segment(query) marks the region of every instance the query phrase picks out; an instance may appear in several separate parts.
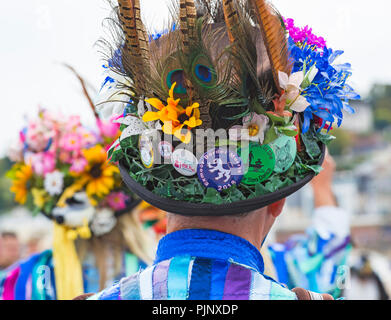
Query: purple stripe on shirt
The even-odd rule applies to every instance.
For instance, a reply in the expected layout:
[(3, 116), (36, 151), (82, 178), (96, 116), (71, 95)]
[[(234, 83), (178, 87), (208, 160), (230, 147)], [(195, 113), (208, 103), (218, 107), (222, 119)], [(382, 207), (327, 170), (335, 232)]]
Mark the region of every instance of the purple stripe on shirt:
[(223, 300), (249, 300), (251, 284), (252, 277), (251, 274), (251, 270), (235, 264), (231, 264), (228, 270), (225, 283), (224, 291)]
[(6, 279), (4, 284), (3, 299), (6, 300), (15, 300), (15, 286), (19, 276), (20, 272), (20, 267), (18, 267), (10, 272)]
[(152, 277), (153, 287), (153, 300), (166, 300), (168, 295), (167, 278), (168, 280), (168, 272), (171, 260), (165, 260), (155, 266)]

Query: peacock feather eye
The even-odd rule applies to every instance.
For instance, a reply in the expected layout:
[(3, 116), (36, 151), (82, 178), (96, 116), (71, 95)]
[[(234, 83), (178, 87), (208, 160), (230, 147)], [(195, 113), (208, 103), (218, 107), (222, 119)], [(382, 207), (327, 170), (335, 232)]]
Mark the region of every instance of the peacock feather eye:
[(214, 68), (209, 58), (204, 55), (199, 55), (199, 56), (195, 58), (192, 65), (193, 75), (194, 78), (197, 83), (203, 87), (210, 88), (214, 87), (217, 81), (216, 80), (217, 76)]
[(209, 67), (205, 66), (206, 65), (197, 64), (195, 67), (195, 73), (199, 80), (200, 80), (206, 83), (210, 83), (212, 80), (212, 73)]
[(174, 93), (179, 94), (186, 94), (185, 81), (185, 79), (184, 70), (180, 69), (176, 69), (171, 71), (170, 71), (167, 76), (166, 82), (168, 88), (171, 88), (174, 83), (176, 83), (176, 86), (174, 90)]

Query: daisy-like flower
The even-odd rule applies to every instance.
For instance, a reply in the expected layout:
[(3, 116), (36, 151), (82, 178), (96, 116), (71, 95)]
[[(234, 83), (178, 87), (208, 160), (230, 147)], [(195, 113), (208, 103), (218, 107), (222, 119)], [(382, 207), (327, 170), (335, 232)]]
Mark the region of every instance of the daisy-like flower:
[(60, 142), (60, 146), (65, 150), (70, 152), (79, 150), (81, 149), (82, 141), (81, 137), (79, 134), (72, 132), (70, 133), (66, 133), (62, 138)]
[(71, 160), (73, 161), (72, 162), (72, 166), (70, 168), (70, 172), (78, 174), (84, 171), (88, 163), (86, 159), (82, 157)]
[(126, 201), (130, 200), (129, 199), (129, 196), (128, 196), (122, 192), (112, 192), (106, 199), (106, 200), (108, 204), (112, 209), (117, 211), (122, 210), (126, 208)]
[(169, 92), (169, 97), (167, 100), (167, 106), (164, 105), (163, 102), (156, 98), (149, 99), (145, 101), (158, 110), (157, 112), (151, 111), (146, 112), (143, 117), (143, 121), (147, 122), (159, 120), (163, 123), (162, 129), (164, 133), (173, 135), (186, 144), (190, 142), (191, 138), (191, 129), (195, 128), (203, 124), (200, 118), (199, 104), (195, 103), (185, 108), (179, 105), (180, 99), (174, 100), (174, 91), (176, 84), (174, 82)]
[(60, 195), (62, 193), (64, 185), (64, 174), (57, 170), (56, 171), (49, 173), (45, 176), (44, 183), (44, 187), (48, 194), (52, 196)]
[(54, 153), (50, 152), (40, 152), (42, 153), (33, 154), (30, 159), (31, 159), (32, 166), (34, 173), (40, 176), (44, 176), (54, 170), (56, 166), (56, 158)]
[(265, 135), (265, 131), (266, 131), (268, 127), (269, 119), (267, 116), (254, 113), (252, 113), (247, 116), (243, 118), (243, 126), (235, 126), (230, 129), (229, 132), (230, 139), (234, 141), (244, 140), (258, 142), (261, 144), (263, 143)]
[(119, 173), (119, 169), (114, 165), (111, 164), (107, 159), (107, 155), (105, 150), (102, 146), (98, 145), (96, 146), (82, 151), (83, 155), (87, 162), (87, 164), (82, 172), (77, 175), (86, 187), (86, 192), (90, 199), (95, 196), (102, 197), (109, 194), (115, 185), (115, 181), (114, 174)]
[[(20, 204), (22, 205), (26, 203), (27, 199), (28, 189), (28, 184), (33, 176), (33, 171), (30, 165), (22, 165), (15, 171), (13, 179), (13, 183), (10, 189), (10, 191), (14, 193), (15, 195), (15, 201)], [(20, 165), (17, 165), (13, 168), (15, 168)]]

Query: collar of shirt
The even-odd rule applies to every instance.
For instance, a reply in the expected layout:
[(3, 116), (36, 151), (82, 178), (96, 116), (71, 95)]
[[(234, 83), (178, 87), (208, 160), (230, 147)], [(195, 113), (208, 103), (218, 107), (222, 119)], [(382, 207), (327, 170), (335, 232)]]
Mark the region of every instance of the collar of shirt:
[(236, 263), (250, 267), (261, 273), (264, 273), (264, 266), (263, 259), (258, 249), (246, 240), (234, 235), (212, 230), (198, 229), (188, 229), (170, 233), (160, 240), (155, 260), (155, 264), (165, 260), (168, 260), (176, 256), (189, 255), (197, 257), (226, 260), (232, 260)]

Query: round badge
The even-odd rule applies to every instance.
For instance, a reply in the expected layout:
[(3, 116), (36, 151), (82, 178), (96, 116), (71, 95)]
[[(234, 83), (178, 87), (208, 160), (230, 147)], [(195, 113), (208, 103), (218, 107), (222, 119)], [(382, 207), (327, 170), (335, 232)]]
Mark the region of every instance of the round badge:
[(165, 141), (161, 141), (159, 144), (158, 149), (160, 153), (161, 156), (165, 159), (171, 159), (174, 148), (173, 147), (170, 142)]
[(201, 157), (197, 171), (199, 179), (206, 188), (214, 188), (220, 192), (235, 185), (239, 185), (243, 177), (243, 167), (241, 158), (239, 157), (237, 153), (225, 147), (211, 149)]
[(274, 171), (278, 173), (283, 173), (290, 169), (294, 163), (297, 153), (297, 146), (295, 138), (283, 135), (273, 142), (270, 145), (274, 152), (276, 160)]
[(139, 139), (139, 148), (141, 160), (142, 164), (147, 168), (152, 168), (154, 164), (154, 155), (153, 144), (149, 136), (145, 135), (141, 135)]
[(195, 175), (197, 172), (197, 167), (198, 161), (194, 154), (187, 150), (183, 149), (178, 149), (173, 152), (172, 155), (171, 160), (172, 158), (172, 164), (177, 171), (181, 174), (185, 176), (190, 176), (188, 177)]
[(239, 155), (242, 159), (245, 171), (247, 169), (242, 182), (247, 185), (255, 185), (266, 180), (270, 177), (274, 170), (275, 164), (275, 156), (272, 148), (267, 145), (263, 145), (263, 146), (253, 142), (251, 142), (248, 148), (242, 148), (238, 150)]

